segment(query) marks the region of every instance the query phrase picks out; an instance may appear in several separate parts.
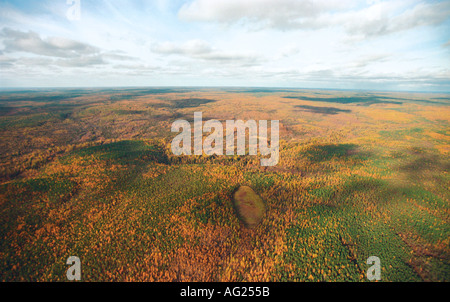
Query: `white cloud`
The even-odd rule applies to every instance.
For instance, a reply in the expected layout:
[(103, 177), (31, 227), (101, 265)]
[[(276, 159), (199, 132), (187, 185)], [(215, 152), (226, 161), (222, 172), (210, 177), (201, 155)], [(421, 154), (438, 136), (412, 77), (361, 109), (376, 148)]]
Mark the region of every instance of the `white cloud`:
[(206, 41), (198, 40), (191, 40), (182, 44), (170, 42), (157, 43), (152, 47), (152, 51), (157, 53), (164, 54), (178, 54), (192, 56), (199, 55), (212, 52), (211, 46)]
[(360, 35), (364, 37), (378, 36), (411, 29), (422, 26), (429, 26), (438, 25), (442, 23), (446, 20), (450, 19), (450, 2), (426, 3), (418, 3), (412, 7), (408, 8), (404, 4), (408, 2), (380, 2), (359, 11), (344, 13), (329, 20), (333, 24), (342, 24), (346, 29), (348, 33), (353, 34)]
[(361, 58), (355, 60), (352, 66), (350, 67), (361, 68), (366, 67), (370, 65), (371, 64), (382, 62), (385, 62), (389, 60), (390, 56), (389, 54), (372, 54), (374, 55), (365, 56)]
[(343, 0), (339, 1), (335, 0), (304, 1), (286, 0), (217, 0), (213, 1), (205, 0), (195, 0), (190, 3), (183, 5), (179, 12), (179, 16), (184, 20), (191, 21), (209, 21), (229, 23), (237, 22), (244, 19), (255, 22), (265, 22), (269, 27), (283, 28), (287, 28), (300, 24), (298, 23), (302, 18), (312, 19), (325, 12), (334, 11), (338, 11), (348, 7), (353, 1)]
[(133, 61), (138, 60), (119, 51), (103, 51), (96, 47), (86, 43), (59, 37), (50, 37), (46, 39), (41, 38), (40, 35), (32, 31), (25, 32), (8, 28), (4, 28), (0, 33), (4, 47), (0, 52), (12, 55), (18, 55), (22, 54), (26, 55), (25, 57), (13, 58), (2, 56), (0, 58), (0, 64), (5, 68), (12, 68), (18, 65), (30, 65), (33, 67), (39, 66), (44, 67), (53, 65), (63, 67), (86, 67), (96, 65), (105, 65), (110, 61)]
[(382, 1), (369, 1), (369, 6), (360, 6), (361, 2), (348, 0), (338, 1), (319, 0), (315, 1), (280, 0), (216, 0), (212, 1), (206, 0), (195, 0), (182, 6), (179, 12), (179, 17), (185, 21), (201, 21), (230, 24), (236, 23), (253, 24), (251, 28), (261, 30), (269, 28), (281, 30), (316, 29), (332, 27), (343, 27), (349, 34), (367, 37), (387, 34), (422, 26), (436, 25), (450, 19), (450, 2), (446, 1), (440, 2), (423, 2), (398, 0)]
[(218, 51), (205, 41), (199, 40), (191, 40), (184, 43), (165, 42), (156, 44), (152, 47), (152, 51), (158, 54), (167, 55), (179, 55), (194, 59), (219, 63), (231, 63), (241, 65), (253, 65), (261, 62), (263, 60), (258, 55), (250, 53)]
[(26, 52), (45, 56), (67, 58), (95, 54), (99, 52), (99, 49), (91, 45), (59, 37), (52, 37), (44, 40), (36, 33), (32, 31), (24, 32), (7, 28), (5, 28), (1, 31), (0, 36), (3, 38), (4, 52)]

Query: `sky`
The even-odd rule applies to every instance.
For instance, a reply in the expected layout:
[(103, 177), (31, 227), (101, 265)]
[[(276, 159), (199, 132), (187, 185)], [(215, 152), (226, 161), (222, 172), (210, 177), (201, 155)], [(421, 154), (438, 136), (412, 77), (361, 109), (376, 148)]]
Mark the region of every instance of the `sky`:
[(0, 0), (0, 87), (96, 87), (155, 86), (210, 86), (279, 87), (450, 92), (450, 1), (391, 0), (387, 1), (367, 0), (156, 0), (70, 0), (10, 1)]

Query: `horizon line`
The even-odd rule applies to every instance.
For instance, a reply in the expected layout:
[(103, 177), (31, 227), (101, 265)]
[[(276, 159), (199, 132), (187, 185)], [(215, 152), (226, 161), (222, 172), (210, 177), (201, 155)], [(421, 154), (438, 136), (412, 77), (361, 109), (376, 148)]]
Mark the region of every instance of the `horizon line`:
[(403, 93), (437, 93), (450, 94), (450, 91), (422, 90), (391, 90), (359, 88), (316, 88), (285, 86), (234, 86), (236, 85), (226, 86), (204, 85), (206, 86), (189, 85), (185, 86), (179, 85), (171, 86), (173, 85), (146, 86), (140, 85), (138, 86), (18, 86), (0, 87), (0, 91), (11, 91), (34, 90), (41, 90), (50, 89), (55, 90), (59, 89), (63, 90), (70, 89), (128, 89), (157, 88), (173, 88), (208, 89), (212, 88), (219, 89), (249, 89), (247, 88), (256, 89), (271, 89), (278, 90), (282, 89), (303, 90), (317, 90), (340, 91), (351, 91), (374, 92), (386, 92), (390, 93), (394, 92)]

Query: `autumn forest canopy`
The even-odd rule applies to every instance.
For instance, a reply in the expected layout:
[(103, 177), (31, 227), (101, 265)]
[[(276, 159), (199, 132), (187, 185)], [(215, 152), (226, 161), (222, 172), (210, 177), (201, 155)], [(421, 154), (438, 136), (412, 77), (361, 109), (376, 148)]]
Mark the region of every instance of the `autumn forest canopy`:
[[(93, 88), (0, 90), (0, 281), (66, 281), (67, 257), (77, 256), (81, 259), (83, 281), (367, 281), (367, 260), (371, 255), (381, 258), (381, 281), (450, 281), (450, 208), (449, 204), (450, 94), (426, 93), (294, 89), (290, 88), (218, 88), (151, 87), (147, 88)], [(203, 120), (279, 121), (279, 162), (273, 166), (260, 166), (261, 155), (194, 155), (174, 155), (169, 144), (177, 134), (170, 131), (172, 123), (181, 119), (193, 123), (194, 112), (202, 112)]]

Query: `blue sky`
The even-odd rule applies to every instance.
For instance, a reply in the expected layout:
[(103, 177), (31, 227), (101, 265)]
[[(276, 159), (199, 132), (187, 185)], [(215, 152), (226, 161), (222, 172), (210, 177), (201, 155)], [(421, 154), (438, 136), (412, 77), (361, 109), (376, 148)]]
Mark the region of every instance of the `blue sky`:
[[(356, 89), (427, 91), (450, 91), (450, 1), (378, 0), (361, 1), (349, 0), (211, 0), (99, 1), (89, 0), (9, 1), (0, 0), (0, 87), (145, 86), (257, 86), (280, 87)], [(80, 5), (79, 21), (71, 12), (76, 12), (77, 1)]]

